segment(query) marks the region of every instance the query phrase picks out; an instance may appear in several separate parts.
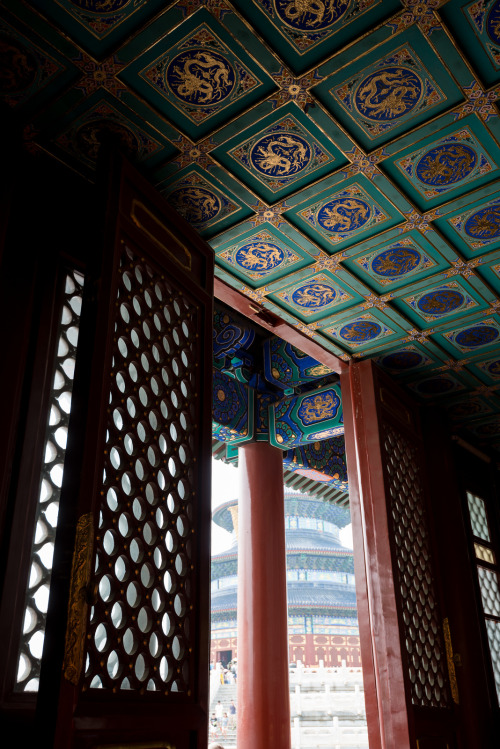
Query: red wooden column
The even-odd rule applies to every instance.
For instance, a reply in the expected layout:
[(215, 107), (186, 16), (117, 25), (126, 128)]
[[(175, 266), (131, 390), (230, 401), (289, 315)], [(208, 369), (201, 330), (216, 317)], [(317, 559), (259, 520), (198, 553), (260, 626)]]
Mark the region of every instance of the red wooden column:
[(268, 443), (258, 442), (240, 446), (239, 454), (240, 488), (238, 522), (239, 541), (238, 556), (238, 686), (237, 737), (238, 749), (291, 749), (288, 657), (286, 565), (282, 452)]

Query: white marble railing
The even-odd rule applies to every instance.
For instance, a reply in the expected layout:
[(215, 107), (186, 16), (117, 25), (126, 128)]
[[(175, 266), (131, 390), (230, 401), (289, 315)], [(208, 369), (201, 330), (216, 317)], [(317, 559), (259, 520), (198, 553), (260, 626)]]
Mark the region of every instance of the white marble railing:
[(364, 694), (359, 684), (354, 684), (354, 690), (345, 691), (345, 687), (341, 692), (334, 691), (330, 688), (330, 684), (325, 684), (322, 690), (304, 691), (298, 683), (290, 695), (291, 717), (303, 715), (305, 713), (322, 713), (328, 715), (334, 715), (340, 713), (349, 713), (362, 716), (364, 708)]
[(361, 668), (347, 667), (344, 660), (341, 667), (325, 667), (322, 660), (317, 667), (305, 667), (297, 660), (297, 666), (290, 669), (290, 684), (293, 685), (297, 684), (301, 685), (310, 682), (316, 684), (326, 684), (343, 686), (348, 685), (363, 684)]
[(301, 725), (301, 721), (300, 717), (295, 717), (292, 722), (292, 749), (299, 749), (312, 746), (317, 747), (324, 747), (330, 749), (342, 749), (352, 747), (368, 749), (368, 739), (366, 726), (357, 727), (349, 726), (344, 727), (340, 725), (338, 717), (333, 717), (330, 724), (316, 727), (309, 727)]

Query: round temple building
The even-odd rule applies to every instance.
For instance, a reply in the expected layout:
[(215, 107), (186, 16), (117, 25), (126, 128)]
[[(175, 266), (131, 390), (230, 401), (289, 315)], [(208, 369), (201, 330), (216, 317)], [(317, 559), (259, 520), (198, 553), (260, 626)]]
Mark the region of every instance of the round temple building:
[[(285, 492), (285, 514), (287, 571), (289, 659), (291, 663), (299, 660), (306, 666), (317, 666), (322, 659), (325, 666), (341, 666), (344, 660), (349, 667), (361, 666), (354, 580), (353, 553), (340, 541), (340, 530), (351, 521), (348, 509), (296, 492)], [(229, 550), (212, 557), (211, 585), (212, 599), (211, 661), (226, 663), (237, 657), (237, 557), (238, 505), (236, 500), (221, 505), (212, 516), (216, 524), (232, 533), (233, 543)]]

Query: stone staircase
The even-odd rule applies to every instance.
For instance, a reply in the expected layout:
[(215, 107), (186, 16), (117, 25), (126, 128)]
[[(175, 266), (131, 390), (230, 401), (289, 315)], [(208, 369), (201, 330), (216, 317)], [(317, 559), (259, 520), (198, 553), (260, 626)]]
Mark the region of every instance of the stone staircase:
[[(368, 742), (364, 704), (363, 686), (361, 670), (354, 671), (343, 668), (328, 673), (324, 670), (303, 669), (290, 674), (291, 730), (291, 749), (368, 749)], [(223, 706), (223, 711), (229, 713), (229, 704), (233, 699), (238, 709), (236, 685), (221, 685), (217, 678), (213, 679), (211, 691), (210, 716), (215, 710), (215, 706), (220, 699)], [(225, 737), (219, 733), (215, 736), (210, 735), (210, 741), (217, 741), (226, 749), (236, 749), (236, 729), (228, 729)]]
[[(236, 684), (225, 684), (219, 686), (214, 696), (211, 700), (210, 709), (210, 717), (214, 711), (215, 713), (215, 707), (218, 701), (220, 700), (223, 706), (223, 712), (227, 712), (229, 717), (229, 708), (231, 700), (234, 700), (236, 705), (237, 688)], [(210, 736), (210, 741), (218, 740), (224, 747), (224, 749), (234, 749), (236, 746), (236, 727), (232, 728), (229, 726), (225, 737), (223, 737), (219, 731), (215, 737)]]

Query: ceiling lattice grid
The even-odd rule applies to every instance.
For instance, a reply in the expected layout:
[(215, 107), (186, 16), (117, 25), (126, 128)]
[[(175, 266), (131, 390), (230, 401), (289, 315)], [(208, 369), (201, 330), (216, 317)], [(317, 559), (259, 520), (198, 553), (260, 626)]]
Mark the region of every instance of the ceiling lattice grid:
[(500, 167), (500, 0), (213, 0), (147, 0), (3, 0), (0, 24), (0, 94), (22, 119), (27, 148), (49, 152), (86, 175), (92, 172), (102, 133), (112, 134), (170, 202), (213, 245), (219, 278), (304, 332), (343, 360), (371, 357), (425, 401), (443, 404), (457, 425), (494, 445), (500, 435), (500, 194), (497, 187)]

